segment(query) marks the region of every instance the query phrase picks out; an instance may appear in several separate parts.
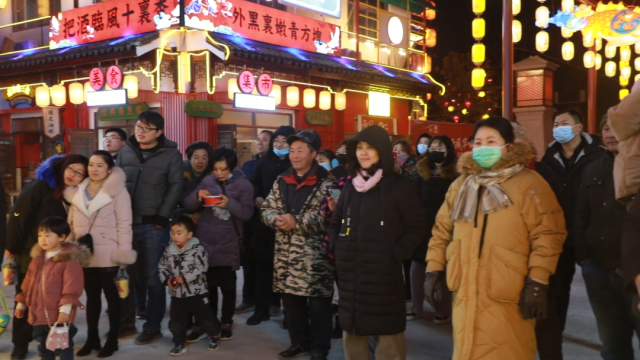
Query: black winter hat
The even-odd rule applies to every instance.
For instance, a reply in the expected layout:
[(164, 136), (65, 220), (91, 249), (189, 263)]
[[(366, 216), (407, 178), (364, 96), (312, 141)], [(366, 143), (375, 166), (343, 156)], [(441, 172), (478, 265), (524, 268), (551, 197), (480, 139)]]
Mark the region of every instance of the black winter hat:
[(289, 136), (287, 139), (287, 142), (290, 146), (294, 141), (302, 141), (310, 145), (315, 151), (319, 151), (322, 145), (320, 135), (314, 130), (309, 131), (300, 131), (294, 135)]
[(283, 136), (288, 137), (294, 134), (295, 134), (295, 130), (293, 127), (289, 126), (280, 126), (273, 134), (272, 141), (278, 136), (282, 135)]

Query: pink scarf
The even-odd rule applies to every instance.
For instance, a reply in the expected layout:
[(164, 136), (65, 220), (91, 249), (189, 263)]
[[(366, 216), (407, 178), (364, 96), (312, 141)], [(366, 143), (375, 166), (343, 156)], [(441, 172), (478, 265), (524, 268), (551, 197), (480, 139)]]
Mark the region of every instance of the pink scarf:
[(365, 171), (361, 171), (355, 178), (353, 178), (352, 182), (357, 192), (365, 193), (372, 188), (379, 182), (382, 177), (383, 172), (382, 169), (378, 169), (374, 175), (367, 180), (364, 179), (363, 174), (367, 175)]

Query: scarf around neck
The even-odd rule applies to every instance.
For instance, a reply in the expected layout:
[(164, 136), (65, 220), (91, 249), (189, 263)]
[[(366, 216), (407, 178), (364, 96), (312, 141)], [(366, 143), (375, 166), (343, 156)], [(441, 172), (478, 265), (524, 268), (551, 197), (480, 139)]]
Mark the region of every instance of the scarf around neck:
[(508, 196), (501, 187), (500, 184), (523, 169), (523, 165), (518, 164), (505, 169), (494, 171), (490, 171), (477, 175), (469, 175), (463, 183), (457, 198), (452, 216), (452, 221), (467, 222), (472, 222), (477, 211), (478, 203), (478, 192), (481, 185), (487, 189), (482, 198), (482, 204), (481, 208), (482, 212), (486, 214), (495, 212), (499, 210), (503, 207), (507, 207), (513, 204)]
[(364, 193), (372, 188), (381, 180), (383, 172), (382, 169), (378, 169), (374, 175), (365, 180), (363, 173), (366, 175), (366, 172), (362, 171), (352, 180), (354, 187), (358, 192)]

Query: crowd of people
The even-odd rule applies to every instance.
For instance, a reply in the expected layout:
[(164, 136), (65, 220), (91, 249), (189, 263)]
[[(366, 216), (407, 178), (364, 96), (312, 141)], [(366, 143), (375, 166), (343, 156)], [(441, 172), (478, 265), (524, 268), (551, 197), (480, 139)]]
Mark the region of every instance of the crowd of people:
[[(640, 91), (630, 94), (602, 120), (599, 137), (584, 132), (581, 114), (571, 110), (558, 113), (553, 120), (553, 138), (540, 163), (522, 125), (499, 117), (478, 121), (471, 137), (473, 151), (458, 155), (449, 136), (421, 134), (414, 148), (405, 141), (391, 142), (389, 134), (381, 127), (371, 125), (333, 150), (323, 147), (319, 133), (286, 126), (260, 132), (255, 141), (256, 156), (239, 168), (237, 152), (198, 141), (187, 146), (185, 161), (176, 143), (165, 137), (163, 116), (150, 110), (139, 115), (132, 137), (116, 128), (105, 131), (104, 150), (96, 150), (90, 158), (74, 154), (49, 158), (38, 167), (35, 178), (24, 187), (11, 211), (6, 231), (6, 256), (19, 266), (12, 340), (11, 360), (25, 359), (31, 340), (37, 341), (39, 355), (45, 359), (73, 359), (74, 320), (79, 309), (86, 310), (87, 339), (74, 356), (111, 357), (118, 349), (119, 338), (138, 332), (136, 318), (145, 321), (134, 343), (144, 346), (161, 339), (167, 290), (171, 298), (168, 327), (173, 336), (172, 356), (185, 354), (188, 344), (207, 338), (207, 350), (218, 350), (220, 341), (233, 340), (234, 314), (253, 312), (246, 323), (255, 327), (283, 310), (291, 344), (277, 356), (288, 360), (309, 353), (312, 360), (328, 359), (332, 338), (343, 338), (345, 359), (405, 359), (405, 322), (424, 316), (425, 299), (435, 311), (434, 324), (453, 323), (453, 359), (562, 359), (562, 338), (576, 264), (580, 266), (603, 346), (603, 359), (633, 359), (632, 336), (640, 327), (637, 312), (640, 266), (638, 262), (640, 226), (639, 167), (640, 112), (636, 106)], [(69, 346), (53, 351), (47, 341), (50, 329), (68, 323)], [(109, 329), (103, 344), (98, 330), (103, 292), (107, 302)], [(124, 270), (128, 274), (130, 295), (124, 297), (114, 281)], [(236, 307), (236, 272), (242, 267), (244, 281), (241, 300)], [(84, 291), (87, 307), (79, 301)]]

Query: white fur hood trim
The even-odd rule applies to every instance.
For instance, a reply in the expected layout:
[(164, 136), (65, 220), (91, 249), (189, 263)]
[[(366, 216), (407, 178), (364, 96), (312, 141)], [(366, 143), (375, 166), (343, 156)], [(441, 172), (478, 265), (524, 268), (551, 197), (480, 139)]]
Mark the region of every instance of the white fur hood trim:
[(77, 187), (67, 187), (64, 192), (65, 199), (88, 217), (90, 217), (98, 210), (111, 202), (113, 198), (117, 197), (125, 188), (126, 176), (123, 170), (118, 167), (114, 167), (104, 182), (100, 191), (91, 202), (87, 203), (84, 193), (90, 181), (90, 178), (85, 178)]

